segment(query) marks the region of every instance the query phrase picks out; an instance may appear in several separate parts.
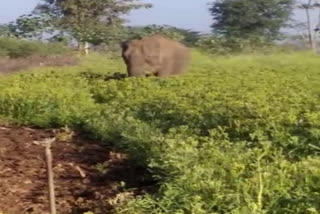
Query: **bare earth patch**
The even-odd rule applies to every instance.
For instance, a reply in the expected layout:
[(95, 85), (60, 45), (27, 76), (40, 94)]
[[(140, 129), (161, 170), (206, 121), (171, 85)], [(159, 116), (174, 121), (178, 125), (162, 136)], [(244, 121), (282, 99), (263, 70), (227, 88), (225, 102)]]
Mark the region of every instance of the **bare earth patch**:
[(112, 213), (113, 208), (136, 194), (142, 194), (147, 188), (147, 182), (142, 180), (146, 175), (144, 170), (134, 168), (127, 159), (125, 155), (115, 151), (111, 148), (100, 145), (90, 140), (86, 140), (78, 134), (67, 130), (42, 130), (23, 127), (16, 127), (0, 126), (0, 213), (3, 212), (7, 214), (21, 214), (25, 213), (40, 214), (48, 214), (47, 183), (44, 152), (44, 147), (36, 143), (46, 138), (55, 136), (57, 140), (52, 146), (54, 171), (55, 177), (55, 188), (58, 213), (63, 214), (71, 213), (75, 214), (82, 213), (89, 210), (97, 213)]
[(35, 67), (54, 66), (67, 66), (74, 65), (78, 62), (77, 61), (76, 57), (70, 56), (29, 56), (31, 57), (13, 59), (6, 57), (4, 57), (0, 58), (0, 73), (6, 73), (15, 72), (26, 69)]

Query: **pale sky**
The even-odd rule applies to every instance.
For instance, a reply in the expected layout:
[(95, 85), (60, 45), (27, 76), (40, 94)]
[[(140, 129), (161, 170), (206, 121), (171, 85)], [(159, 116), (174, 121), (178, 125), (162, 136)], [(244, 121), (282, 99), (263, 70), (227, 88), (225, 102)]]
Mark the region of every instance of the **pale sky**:
[[(165, 24), (204, 32), (210, 32), (211, 17), (208, 11), (208, 7), (207, 3), (214, 0), (205, 0), (144, 0), (144, 2), (151, 3), (154, 5), (152, 9), (143, 9), (131, 12), (128, 17), (130, 25)], [(0, 0), (0, 23), (6, 23), (14, 20), (19, 16), (31, 12), (32, 10), (40, 0)], [(305, 21), (305, 16), (304, 11), (296, 11), (295, 12), (294, 18), (300, 21)], [(318, 22), (317, 14), (315, 11), (312, 18), (314, 22)]]

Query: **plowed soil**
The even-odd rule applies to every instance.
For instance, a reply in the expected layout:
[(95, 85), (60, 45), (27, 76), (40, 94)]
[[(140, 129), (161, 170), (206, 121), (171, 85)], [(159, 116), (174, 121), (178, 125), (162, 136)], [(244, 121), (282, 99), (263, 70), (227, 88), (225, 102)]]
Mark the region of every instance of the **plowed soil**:
[(26, 213), (39, 214), (44, 214), (49, 213), (48, 190), (47, 176), (44, 149), (42, 142), (45, 138), (50, 138), (55, 137), (56, 141), (52, 144), (53, 166), (57, 210), (59, 214), (66, 214), (71, 213), (76, 214), (91, 211), (96, 214), (103, 213), (113, 213), (114, 207), (119, 205), (135, 195), (144, 193), (147, 184), (142, 181), (146, 174), (143, 170), (132, 167), (125, 155), (118, 152), (113, 149), (84, 138), (79, 134), (66, 129), (56, 130), (53, 129), (47, 130), (24, 127), (16, 127), (0, 126), (0, 213), (11, 214), (22, 214)]

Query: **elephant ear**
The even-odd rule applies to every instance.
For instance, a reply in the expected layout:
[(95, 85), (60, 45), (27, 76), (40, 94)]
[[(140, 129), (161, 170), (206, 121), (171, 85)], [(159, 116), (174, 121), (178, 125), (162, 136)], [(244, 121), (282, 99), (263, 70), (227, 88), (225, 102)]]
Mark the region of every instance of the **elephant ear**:
[(121, 42), (120, 46), (121, 46), (123, 52), (125, 52), (128, 48), (129, 46), (129, 42), (127, 41), (123, 41), (125, 42)]

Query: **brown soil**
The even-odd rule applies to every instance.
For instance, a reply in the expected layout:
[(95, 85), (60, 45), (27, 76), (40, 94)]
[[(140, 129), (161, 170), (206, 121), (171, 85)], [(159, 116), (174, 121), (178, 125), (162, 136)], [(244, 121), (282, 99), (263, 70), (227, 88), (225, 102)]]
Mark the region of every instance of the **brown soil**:
[(0, 213), (11, 214), (21, 214), (25, 213), (40, 214), (44, 214), (49, 213), (46, 166), (45, 162), (44, 147), (41, 143), (45, 138), (56, 137), (56, 142), (54, 142), (52, 148), (57, 210), (59, 214), (64, 214), (71, 213), (76, 214), (85, 212), (90, 210), (96, 214), (101, 213), (112, 213), (113, 208), (121, 204), (131, 197), (137, 194), (142, 194), (146, 187), (142, 179), (142, 175), (146, 175), (144, 171), (132, 167), (125, 155), (105, 146), (100, 145), (90, 140), (86, 140), (78, 134), (67, 129), (53, 130), (42, 130), (24, 127), (5, 127), (0, 125)]
[(77, 60), (76, 57), (70, 56), (29, 56), (29, 57), (13, 59), (6, 57), (1, 57), (0, 60), (0, 74), (2, 73), (6, 73), (15, 72), (32, 68), (37, 67), (51, 66), (58, 67), (65, 66), (69, 66), (77, 64)]

